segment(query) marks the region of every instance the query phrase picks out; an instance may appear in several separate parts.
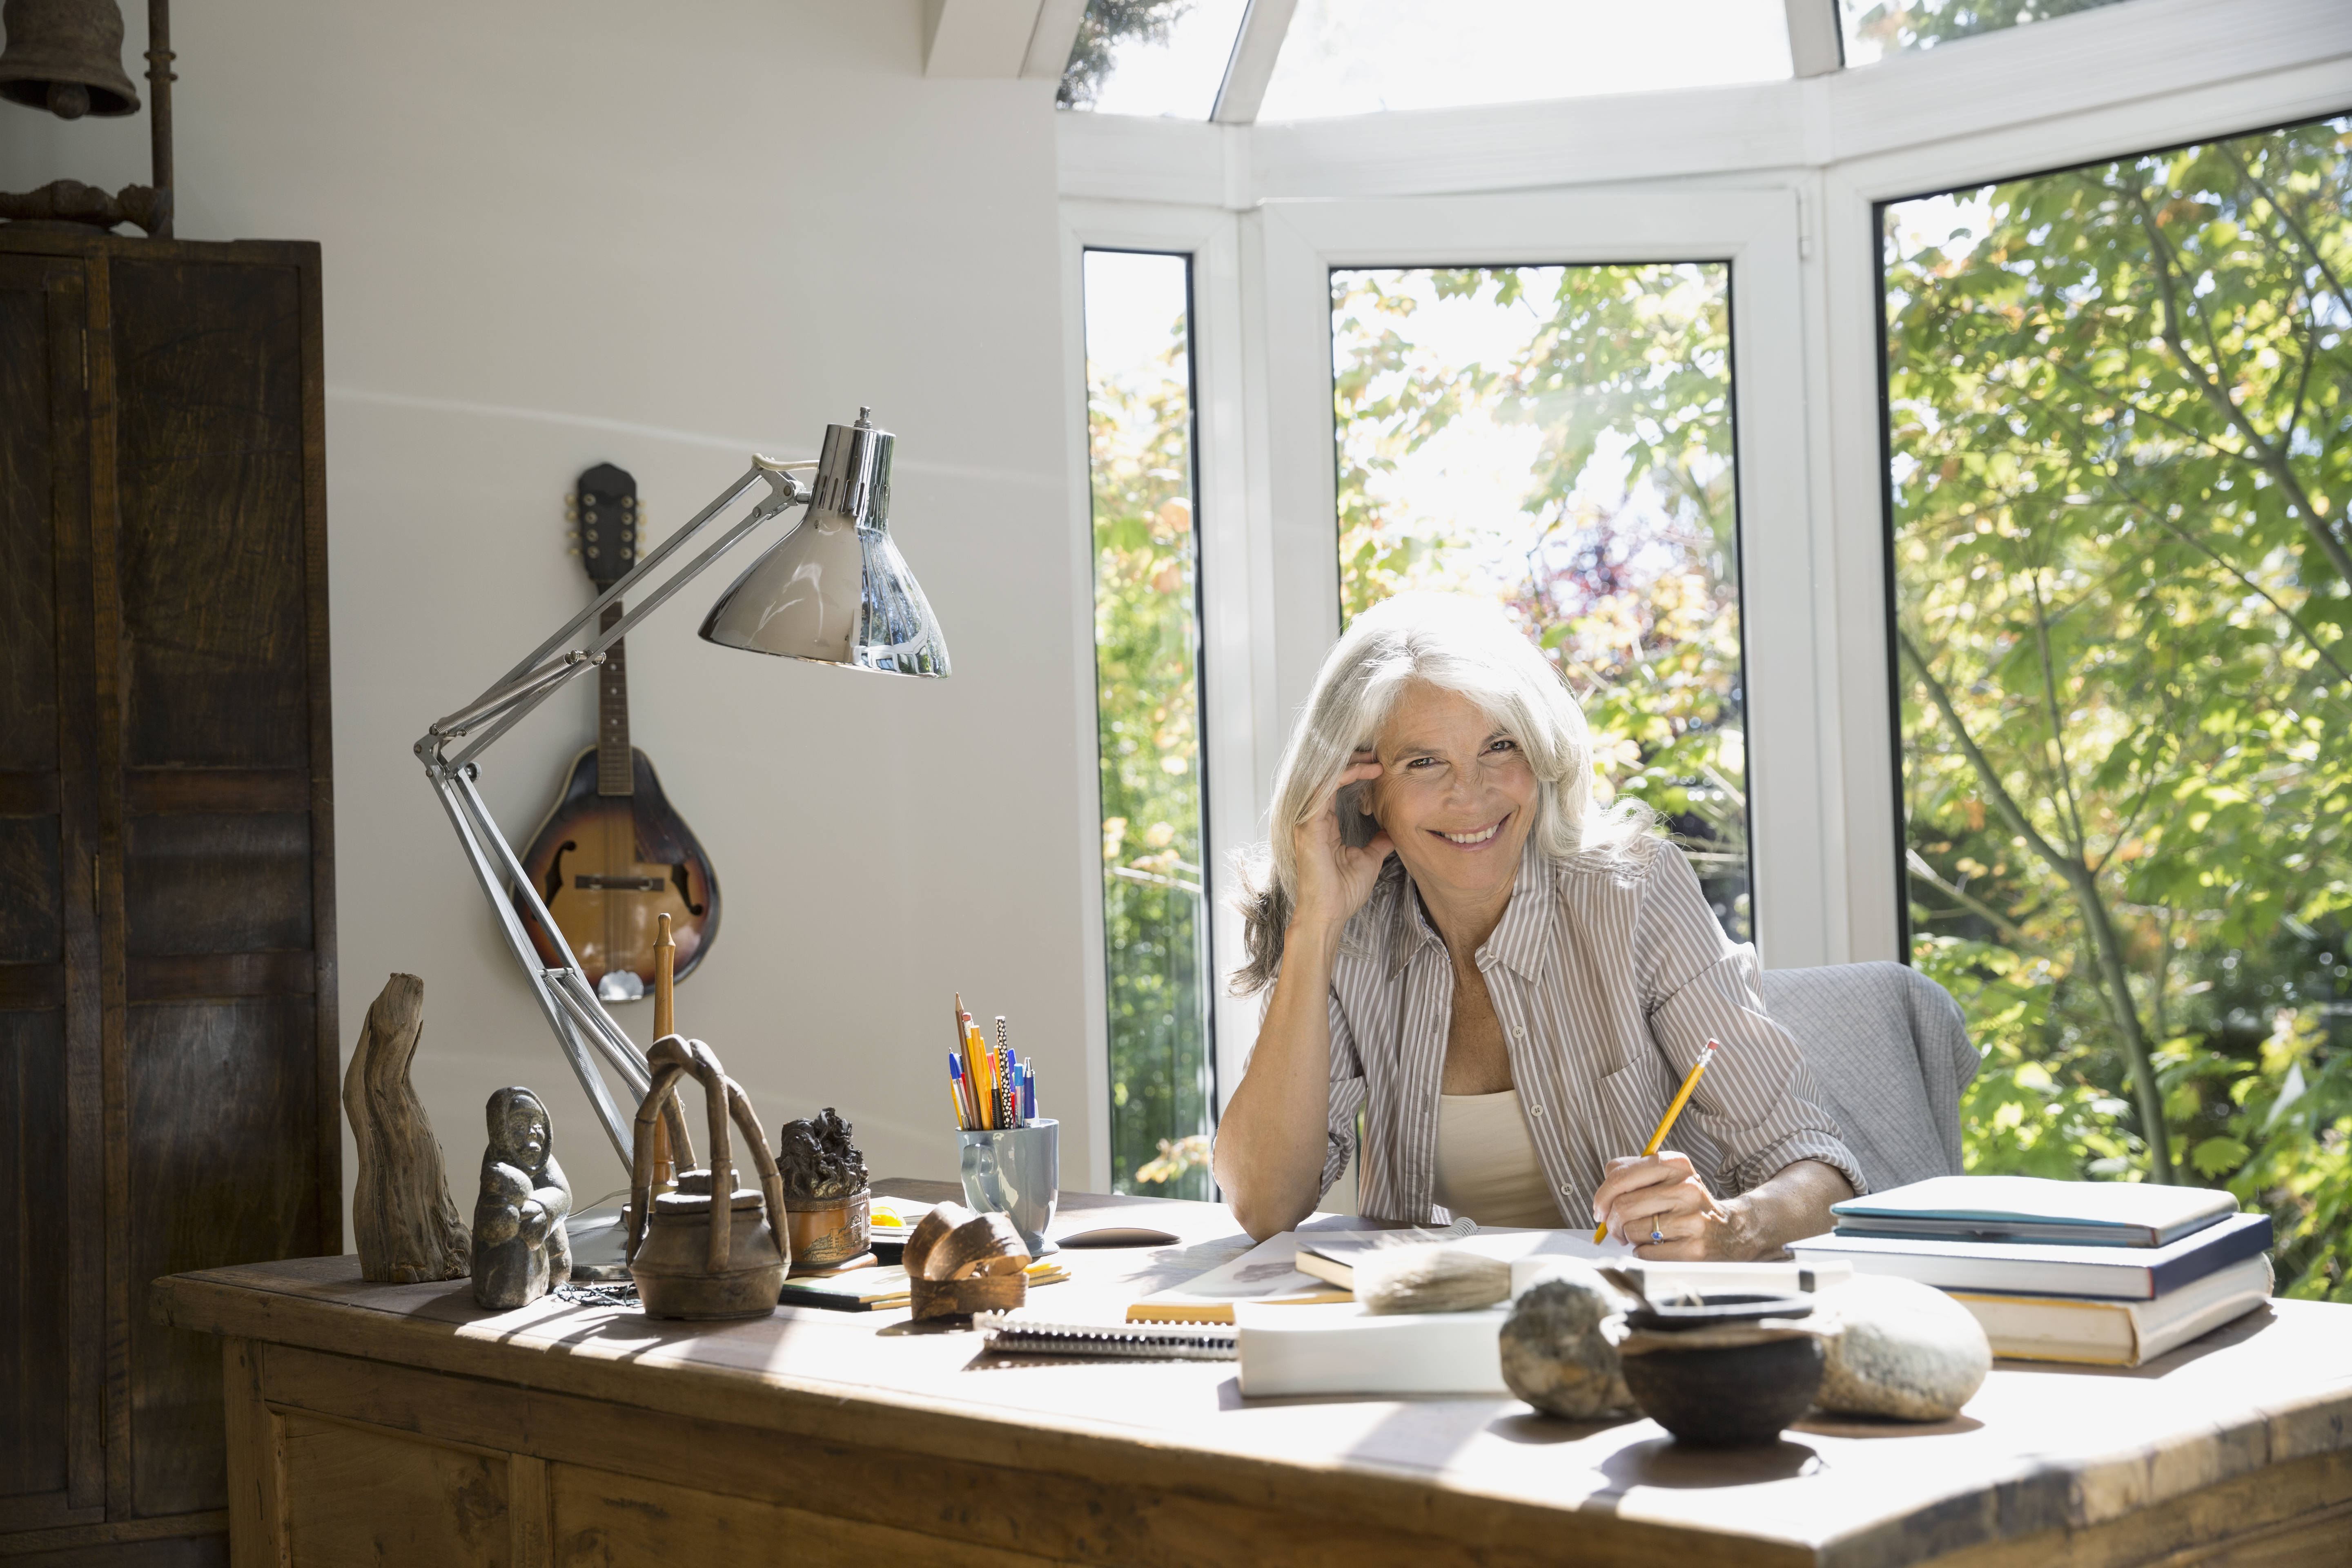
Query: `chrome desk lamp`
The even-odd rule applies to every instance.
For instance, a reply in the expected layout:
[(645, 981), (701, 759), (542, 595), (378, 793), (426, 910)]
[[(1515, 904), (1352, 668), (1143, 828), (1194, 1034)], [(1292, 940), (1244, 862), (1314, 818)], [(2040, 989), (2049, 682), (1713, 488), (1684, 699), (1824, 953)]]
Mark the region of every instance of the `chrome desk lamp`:
[[(815, 462), (776, 462), (759, 456), (742, 477), (475, 700), (433, 723), (415, 747), (509, 948), (625, 1169), (631, 1159), (632, 1135), (592, 1057), (600, 1055), (640, 1101), (651, 1084), (646, 1057), (605, 1009), (476, 787), (478, 758), (515, 724), (567, 682), (604, 661), (605, 651), (759, 526), (795, 505), (808, 509), (800, 524), (761, 555), (717, 599), (698, 635), (721, 646), (887, 674), (943, 679), (950, 672), (948, 650), (936, 616), (887, 530), (893, 435), (872, 426), (863, 407), (854, 426), (829, 425)], [(768, 489), (747, 516), (726, 527), (702, 552), (671, 573), (608, 628), (593, 631), (606, 605), (628, 595), (744, 496), (763, 481)], [(544, 964), (522, 922), (534, 920), (563, 963)], [(814, 469), (805, 485), (793, 473)]]

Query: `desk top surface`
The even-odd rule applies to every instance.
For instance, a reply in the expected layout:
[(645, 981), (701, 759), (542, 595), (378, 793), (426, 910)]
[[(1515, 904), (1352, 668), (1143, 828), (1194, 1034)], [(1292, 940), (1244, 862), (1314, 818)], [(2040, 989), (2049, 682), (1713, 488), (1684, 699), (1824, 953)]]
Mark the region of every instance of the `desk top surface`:
[[(1713, 1455), (1679, 1449), (1646, 1418), (1578, 1424), (1539, 1417), (1516, 1399), (1243, 1399), (1232, 1363), (996, 1356), (962, 1325), (909, 1323), (906, 1311), (849, 1313), (793, 1307), (749, 1323), (698, 1325), (651, 1321), (634, 1310), (570, 1305), (552, 1299), (497, 1314), (475, 1307), (466, 1280), (402, 1287), (362, 1282), (355, 1256), (250, 1265), (172, 1277), (154, 1286), (157, 1316), (181, 1328), (514, 1383), (687, 1415), (1024, 1467), (1128, 1470), (1140, 1484), (1261, 1489), (1423, 1531), (1538, 1525), (1556, 1532), (1569, 1512), (1604, 1535), (1629, 1526), (1717, 1545), (1700, 1558), (1895, 1565), (2063, 1526), (2092, 1526), (2271, 1465), (2352, 1447), (2352, 1309), (2283, 1300), (2140, 1369), (2107, 1369), (2000, 1362), (1961, 1417), (1932, 1427), (1809, 1418), (1771, 1449)], [(1074, 1279), (1032, 1293), (1032, 1310), (1093, 1315), (1178, 1283), (1247, 1243), (1223, 1205), (1066, 1194), (1055, 1235), (1105, 1224), (1113, 1206), (1183, 1239), (1177, 1248), (1062, 1252)], [(956, 1195), (949, 1184), (879, 1182), (877, 1192), (919, 1199)]]

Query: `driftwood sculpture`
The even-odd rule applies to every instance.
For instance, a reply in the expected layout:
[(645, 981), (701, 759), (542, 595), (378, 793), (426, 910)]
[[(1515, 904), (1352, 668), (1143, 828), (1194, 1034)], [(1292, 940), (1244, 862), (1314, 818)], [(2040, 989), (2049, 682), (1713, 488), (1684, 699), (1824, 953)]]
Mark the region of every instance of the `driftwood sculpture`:
[(527, 1088), (512, 1087), (495, 1091), (485, 1107), (489, 1141), (482, 1161), (480, 1191), (475, 1213), (472, 1268), (475, 1300), (485, 1308), (508, 1309), (523, 1306), (569, 1281), (571, 1266), (566, 1222), (573, 1196), (551, 1149), (551, 1121), (540, 1100)]
[(415, 974), (394, 973), (369, 1010), (342, 1084), (343, 1108), (359, 1151), (352, 1205), (352, 1230), (364, 1279), (380, 1282), (412, 1283), (465, 1278), (468, 1271), (469, 1236), (449, 1193), (442, 1150), (409, 1080), (410, 1064), (421, 1038), (423, 984)]
[(916, 1320), (992, 1310), (1012, 1310), (1024, 1305), (1030, 1256), (1011, 1219), (1003, 1214), (980, 1214), (950, 1201), (934, 1205), (907, 1242), (902, 1258), (910, 1280), (910, 1309)]

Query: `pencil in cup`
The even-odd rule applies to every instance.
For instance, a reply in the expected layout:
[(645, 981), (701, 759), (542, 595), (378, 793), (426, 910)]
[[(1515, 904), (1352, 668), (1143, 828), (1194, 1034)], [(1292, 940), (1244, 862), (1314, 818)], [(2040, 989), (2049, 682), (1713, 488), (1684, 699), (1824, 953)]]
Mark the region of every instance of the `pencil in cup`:
[(1000, 1014), (995, 1020), (996, 1045), (994, 1059), (1001, 1093), (1000, 1125), (1006, 1127), (1019, 1126), (1021, 1121), (1017, 1064), (1010, 1049), (1008, 1019)]
[(974, 1124), (972, 1105), (961, 1058), (957, 1053), (950, 1052), (949, 1058), (950, 1088), (960, 1131), (970, 1130)]
[[(1643, 1157), (1647, 1158), (1657, 1153), (1690, 1098), (1699, 1079), (1719, 1047), (1717, 1040), (1710, 1038), (1691, 1068), (1643, 1152)], [(1604, 1222), (1596, 1227), (1592, 1239), (1596, 1245), (1604, 1240), (1608, 1233), (1608, 1225)]]
[(962, 1008), (960, 994), (955, 994), (953, 1016), (955, 1047), (951, 1056), (960, 1090), (960, 1107), (963, 1119), (961, 1130), (976, 1130), (985, 1125), (982, 1116), (982, 1084), (978, 1060), (971, 1048), (970, 1015)]

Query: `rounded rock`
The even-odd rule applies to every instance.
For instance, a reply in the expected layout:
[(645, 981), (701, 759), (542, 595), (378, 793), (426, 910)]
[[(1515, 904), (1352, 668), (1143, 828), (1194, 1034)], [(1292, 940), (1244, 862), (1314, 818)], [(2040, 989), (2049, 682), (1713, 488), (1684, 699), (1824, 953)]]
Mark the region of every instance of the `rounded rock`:
[(1821, 1305), (1835, 1315), (1839, 1330), (1825, 1344), (1826, 1360), (1816, 1404), (1824, 1410), (1919, 1421), (1942, 1421), (1957, 1415), (1980, 1387), (1991, 1366), (1992, 1353), (1984, 1331), (1969, 1310), (1941, 1290), (1906, 1279), (1860, 1275), (1820, 1297)]
[(1562, 1262), (1518, 1295), (1500, 1334), (1500, 1362), (1505, 1382), (1513, 1394), (1544, 1414), (1569, 1419), (1590, 1419), (1631, 1409), (1634, 1404), (1622, 1377), (1620, 1356), (1604, 1323), (1620, 1311), (1619, 1300), (1595, 1271), (1580, 1263)]

